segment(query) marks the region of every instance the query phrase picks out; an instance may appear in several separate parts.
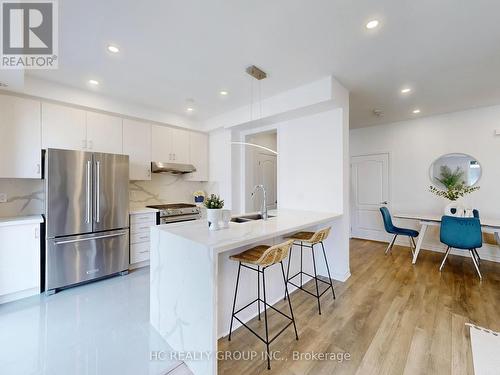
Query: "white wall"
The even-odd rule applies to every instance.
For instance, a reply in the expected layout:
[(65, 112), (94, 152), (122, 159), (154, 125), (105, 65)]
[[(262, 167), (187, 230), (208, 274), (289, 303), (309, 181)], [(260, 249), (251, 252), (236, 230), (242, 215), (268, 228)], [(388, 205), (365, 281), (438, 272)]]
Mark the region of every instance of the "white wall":
[[(254, 174), (257, 167), (258, 160), (257, 159), (259, 153), (269, 155), (276, 160), (276, 155), (265, 150), (250, 146), (240, 146), (244, 147), (245, 157), (245, 183), (244, 196), (242, 200), (245, 204), (244, 207), (247, 212), (260, 210), (261, 204), (261, 198), (255, 199), (252, 198), (251, 193), (257, 182), (257, 176)], [(277, 150), (277, 133), (273, 131), (271, 132), (257, 133), (257, 134), (246, 136), (246, 142), (266, 147), (272, 150)], [(272, 202), (268, 199), (267, 205), (272, 205)], [(272, 196), (274, 194), (268, 191), (268, 196)], [(273, 193), (277, 195), (277, 190)]]
[(231, 170), (232, 166), (231, 155), (231, 131), (226, 129), (219, 129), (210, 132), (209, 137), (209, 181), (212, 183), (211, 188), (207, 193), (219, 194), (225, 201), (225, 208), (232, 209), (232, 197)]
[[(500, 136), (495, 136), (495, 130), (500, 128), (500, 106), (494, 106), (384, 125), (350, 130), (350, 142), (351, 156), (377, 153), (390, 153), (390, 207), (393, 212), (424, 213), (442, 214), (446, 201), (427, 192), (431, 182), (429, 178), (429, 169), (434, 160), (445, 153), (466, 153), (476, 158), (482, 166), (482, 176), (478, 184), (482, 188), (463, 199), (465, 203), (480, 210), (481, 216), (485, 218), (500, 218), (500, 199), (498, 199), (498, 186), (500, 186)], [(423, 247), (429, 249), (442, 250), (443, 246), (439, 242), (437, 227), (427, 236)], [(500, 260), (500, 252), (496, 247), (485, 245), (482, 251), (486, 258)], [(417, 223), (411, 223), (415, 228)]]
[[(338, 280), (345, 280), (350, 276), (349, 259), (349, 214), (348, 195), (349, 189), (345, 189), (344, 181), (349, 179), (349, 170), (346, 166), (344, 154), (348, 152), (345, 134), (348, 132), (347, 124), (344, 120), (345, 111), (340, 108), (278, 124), (278, 207), (303, 210), (336, 212), (344, 215), (332, 223), (332, 232), (325, 244), (332, 273), (332, 277)], [(326, 275), (326, 270), (320, 261), (319, 273)]]

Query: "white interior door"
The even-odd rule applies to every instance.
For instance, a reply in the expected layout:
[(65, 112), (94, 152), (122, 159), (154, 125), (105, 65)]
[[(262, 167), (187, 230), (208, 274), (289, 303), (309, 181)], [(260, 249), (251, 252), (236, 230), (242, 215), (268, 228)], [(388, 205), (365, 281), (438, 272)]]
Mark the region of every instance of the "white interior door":
[[(261, 184), (265, 186), (267, 205), (268, 209), (277, 209), (277, 156), (261, 153), (256, 154), (255, 173), (256, 185)], [(254, 210), (257, 211), (261, 209), (260, 203), (261, 199), (254, 199)]]
[(385, 206), (389, 206), (389, 158), (388, 154), (374, 154), (363, 156), (355, 156), (351, 158), (352, 198), (352, 226), (351, 231), (353, 237), (380, 240), (385, 240), (386, 236), (379, 208)]

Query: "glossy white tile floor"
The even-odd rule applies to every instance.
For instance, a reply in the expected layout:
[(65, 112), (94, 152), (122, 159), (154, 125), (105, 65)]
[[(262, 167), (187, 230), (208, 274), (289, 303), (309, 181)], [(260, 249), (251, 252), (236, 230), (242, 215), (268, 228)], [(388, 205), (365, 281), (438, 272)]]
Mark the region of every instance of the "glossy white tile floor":
[(38, 296), (6, 304), (0, 305), (0, 374), (11, 375), (89, 375), (166, 374), (180, 364), (170, 361), (150, 361), (150, 351), (169, 350), (168, 346), (149, 324), (149, 269), (145, 268), (121, 277), (116, 277), (66, 290), (49, 297)]

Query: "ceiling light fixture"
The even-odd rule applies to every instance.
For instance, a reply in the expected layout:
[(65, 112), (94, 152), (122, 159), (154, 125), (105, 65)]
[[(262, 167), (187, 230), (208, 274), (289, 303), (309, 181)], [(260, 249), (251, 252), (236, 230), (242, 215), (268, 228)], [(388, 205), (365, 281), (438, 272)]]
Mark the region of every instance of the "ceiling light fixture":
[(88, 83), (94, 86), (98, 86), (99, 85), (99, 81), (92, 79), (88, 81)]
[(195, 109), (192, 107), (187, 107), (187, 109), (185, 109), (189, 112), (191, 112)]
[(411, 112), (414, 114), (418, 114), (422, 111), (419, 109), (415, 109)]
[(412, 91), (411, 88), (403, 88), (402, 90), (401, 88), (401, 93), (406, 94), (411, 92)]
[(220, 95), (225, 96), (229, 95), (228, 94), (228, 91), (222, 90), (221, 92), (220, 90)]
[(110, 52), (115, 54), (120, 52), (119, 48), (117, 46), (113, 45), (108, 45), (107, 50)]
[(379, 21), (375, 19), (376, 20), (372, 20), (367, 23), (366, 26), (367, 29), (373, 29), (378, 27), (379, 25)]

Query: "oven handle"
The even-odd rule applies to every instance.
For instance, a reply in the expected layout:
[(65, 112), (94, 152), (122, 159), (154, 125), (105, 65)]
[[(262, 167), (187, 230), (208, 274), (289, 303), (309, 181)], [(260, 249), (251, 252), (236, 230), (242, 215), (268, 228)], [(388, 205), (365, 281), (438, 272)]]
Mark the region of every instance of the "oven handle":
[(122, 232), (118, 233), (93, 237), (83, 238), (81, 239), (67, 240), (55, 242), (55, 245), (57, 245), (73, 243), (88, 241), (100, 239), (116, 237), (125, 235), (128, 233), (126, 232)]

